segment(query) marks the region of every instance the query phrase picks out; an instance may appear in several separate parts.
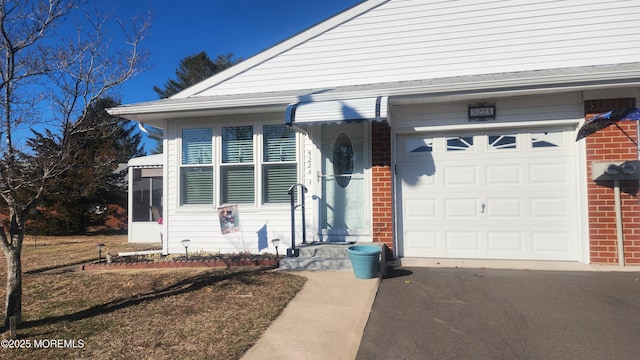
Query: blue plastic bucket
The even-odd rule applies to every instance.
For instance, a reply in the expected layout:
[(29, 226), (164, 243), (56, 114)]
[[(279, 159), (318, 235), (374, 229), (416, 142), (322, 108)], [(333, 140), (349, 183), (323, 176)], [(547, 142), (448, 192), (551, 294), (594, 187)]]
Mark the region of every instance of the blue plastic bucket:
[(348, 248), (348, 252), (356, 279), (357, 278), (362, 279), (370, 279), (376, 277), (379, 267), (379, 257), (381, 252), (381, 248), (377, 246), (365, 245), (356, 245)]

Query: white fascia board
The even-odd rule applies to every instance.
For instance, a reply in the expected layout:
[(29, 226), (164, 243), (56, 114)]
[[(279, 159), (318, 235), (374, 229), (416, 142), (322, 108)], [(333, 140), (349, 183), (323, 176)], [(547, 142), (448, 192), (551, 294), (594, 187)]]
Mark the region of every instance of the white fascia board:
[(171, 96), (170, 99), (181, 99), (195, 96), (199, 93), (204, 91), (249, 70), (254, 67), (319, 35), (337, 26), (358, 16), (363, 13), (381, 5), (390, 0), (366, 0), (332, 17), (273, 46), (242, 62), (182, 91)]
[(537, 72), (526, 73), (521, 76), (510, 78), (495, 78), (491, 75), (481, 76), (472, 82), (462, 78), (458, 81), (453, 80), (439, 83), (427, 82), (427, 84), (415, 84), (396, 89), (391, 89), (383, 95), (394, 96), (394, 104), (405, 98), (427, 98), (433, 101), (454, 101), (455, 97), (472, 95), (477, 94), (481, 95), (498, 94), (502, 96), (516, 96), (558, 92), (577, 91), (625, 87), (640, 87), (640, 67), (634, 69), (610, 70), (599, 72), (571, 74), (536, 74)]
[(128, 167), (134, 167), (157, 166), (163, 166), (163, 154), (157, 154), (132, 158), (127, 163)]
[(286, 107), (291, 101), (295, 101), (296, 97), (288, 97), (288, 101), (272, 103), (267, 98), (263, 101), (254, 100), (218, 101), (207, 98), (196, 102), (192, 101), (184, 102), (156, 103), (144, 103), (134, 104), (106, 109), (110, 115), (117, 116), (130, 120), (147, 124), (162, 129), (164, 128), (164, 120), (205, 116), (260, 113), (285, 111)]
[(582, 72), (578, 69), (560, 69), (549, 71), (536, 71), (520, 73), (492, 74), (455, 78), (448, 78), (351, 86), (332, 89), (312, 89), (279, 93), (259, 93), (234, 96), (195, 97), (184, 99), (168, 99), (122, 106), (108, 109), (109, 114), (157, 126), (162, 120), (200, 116), (285, 111), (288, 104), (298, 102), (303, 98), (307, 101), (324, 101), (352, 99), (381, 96), (389, 96), (392, 104), (415, 101), (453, 101), (476, 95), (493, 96), (514, 96), (544, 93), (602, 89), (618, 87), (640, 87), (640, 64), (628, 64), (624, 66), (613, 66), (591, 71)]

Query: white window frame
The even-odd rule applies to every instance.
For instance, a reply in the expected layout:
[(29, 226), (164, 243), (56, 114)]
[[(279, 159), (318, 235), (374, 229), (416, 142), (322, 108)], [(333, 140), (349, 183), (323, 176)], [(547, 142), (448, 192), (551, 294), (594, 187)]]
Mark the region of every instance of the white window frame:
[[(218, 175), (216, 172), (216, 166), (213, 152), (215, 148), (215, 144), (216, 130), (211, 126), (186, 126), (178, 129), (179, 139), (177, 155), (178, 159), (178, 171), (177, 175), (179, 180), (178, 200), (181, 207), (211, 207), (211, 205), (216, 202), (216, 198), (215, 185)], [(183, 188), (184, 184), (183, 173), (183, 169), (194, 168), (203, 168), (205, 167), (211, 168), (213, 172), (212, 176), (213, 178), (212, 185), (212, 204), (203, 203), (189, 204), (185, 203)], [(198, 164), (183, 164), (183, 149), (184, 141), (183, 134), (184, 130), (197, 130), (195, 129), (204, 130), (211, 130), (211, 147), (212, 151), (210, 163)]]
[[(220, 125), (218, 133), (219, 135), (218, 145), (216, 149), (218, 153), (216, 157), (218, 161), (218, 165), (217, 167), (219, 174), (217, 185), (218, 199), (217, 205), (231, 204), (246, 205), (256, 205), (256, 194), (258, 181), (256, 165), (258, 161), (257, 154), (258, 133), (257, 133), (255, 124), (243, 124), (228, 124)], [(244, 202), (224, 201), (225, 199), (223, 189), (224, 185), (224, 171), (235, 168), (245, 168), (252, 167), (253, 169), (253, 202)], [(223, 149), (224, 141), (223, 137), (225, 128), (240, 128), (242, 127), (251, 127), (252, 131), (251, 138), (252, 152), (250, 161), (236, 162), (224, 162), (223, 155)]]
[[(265, 202), (266, 191), (264, 178), (265, 174), (263, 167), (279, 163), (277, 162), (264, 162), (264, 125), (285, 125), (279, 122), (264, 122), (250, 121), (248, 122), (227, 122), (215, 124), (209, 124), (182, 126), (177, 129), (180, 137), (178, 144), (178, 186), (177, 193), (178, 199), (177, 203), (180, 208), (216, 208), (223, 205), (229, 205), (222, 202), (222, 172), (224, 167), (233, 166), (252, 165), (254, 172), (254, 202), (238, 203), (238, 207), (249, 207), (253, 208), (268, 207), (290, 207), (289, 202), (275, 202), (269, 203)], [(182, 134), (184, 129), (212, 129), (212, 158), (213, 176), (213, 202), (209, 204), (184, 204), (183, 193), (182, 169), (186, 167), (193, 167), (198, 165), (182, 165)], [(253, 162), (231, 164), (222, 162), (222, 127), (241, 127), (244, 126), (253, 126)], [(283, 162), (283, 164), (295, 164), (296, 182), (301, 182), (301, 158), (302, 136), (299, 132), (295, 132), (295, 161)]]
[(266, 186), (266, 175), (265, 168), (274, 168), (280, 166), (292, 166), (295, 170), (295, 183), (300, 183), (300, 161), (299, 150), (300, 146), (299, 135), (295, 130), (291, 129), (294, 134), (294, 160), (270, 161), (265, 161), (265, 156), (264, 152), (265, 146), (265, 135), (264, 131), (266, 126), (283, 125), (278, 123), (275, 124), (268, 123), (260, 125), (260, 143), (258, 144), (260, 155), (259, 159), (260, 163), (255, 165), (260, 167), (260, 185), (259, 183), (260, 194), (258, 198), (261, 205), (274, 206), (291, 203), (289, 201), (277, 202), (266, 202), (267, 191)]

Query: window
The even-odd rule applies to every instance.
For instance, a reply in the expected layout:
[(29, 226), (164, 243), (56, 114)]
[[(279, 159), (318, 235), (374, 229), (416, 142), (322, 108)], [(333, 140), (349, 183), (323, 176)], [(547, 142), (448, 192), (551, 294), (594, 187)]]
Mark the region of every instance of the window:
[(456, 136), (452, 137), (446, 137), (446, 152), (457, 151), (472, 151), (474, 148), (474, 140), (473, 136)]
[(333, 149), (332, 163), (333, 165), (333, 171), (336, 178), (336, 183), (342, 188), (346, 188), (349, 184), (352, 177), (354, 165), (354, 152), (351, 140), (346, 133), (340, 133), (336, 139)]
[(213, 204), (213, 178), (212, 147), (212, 130), (206, 128), (202, 129), (182, 129), (181, 178), (181, 200), (183, 205), (200, 204)]
[(429, 153), (433, 151), (433, 138), (406, 138), (404, 145), (404, 155), (410, 155), (418, 153)]
[(221, 194), (223, 203), (254, 203), (255, 186), (254, 179), (254, 159), (253, 136), (253, 126), (241, 126), (237, 127), (222, 127), (222, 151), (221, 178)]
[(489, 150), (496, 150), (513, 149), (517, 149), (517, 136), (514, 134), (503, 134), (499, 135), (488, 135)]
[(563, 146), (563, 133), (560, 131), (552, 131), (550, 132), (539, 132), (531, 133), (531, 144), (532, 148), (557, 148)]
[[(298, 182), (297, 165), (297, 133), (286, 125), (244, 125), (238, 126), (223, 126), (212, 129), (195, 128), (182, 130), (181, 187), (181, 205), (201, 204), (214, 205), (231, 204), (256, 204), (289, 203), (290, 199), (288, 192), (289, 187)], [(219, 194), (219, 198), (214, 199), (214, 193)]]
[(265, 125), (263, 128), (263, 203), (285, 203), (290, 202), (290, 197), (288, 194), (289, 187), (297, 182), (296, 147), (296, 139), (295, 132), (289, 127), (285, 125)]

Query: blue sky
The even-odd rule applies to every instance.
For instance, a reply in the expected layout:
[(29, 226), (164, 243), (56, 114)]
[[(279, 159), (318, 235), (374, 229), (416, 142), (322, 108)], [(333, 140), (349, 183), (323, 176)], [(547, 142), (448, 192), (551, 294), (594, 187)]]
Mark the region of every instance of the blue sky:
[(152, 89), (154, 85), (162, 87), (169, 78), (174, 78), (180, 60), (189, 55), (204, 51), (213, 59), (216, 55), (231, 52), (237, 57), (248, 58), (328, 18), (361, 2), (361, 0), (331, 0), (319, 1), (289, 0), (184, 0), (180, 1), (166, 0), (116, 0), (103, 3), (106, 9), (114, 10), (116, 16), (126, 17), (132, 14), (152, 11), (153, 19), (146, 47), (150, 50), (150, 61), (153, 65), (152, 69), (127, 81), (119, 90), (123, 103), (128, 104), (159, 99)]
[[(152, 13), (152, 24), (144, 45), (150, 52), (151, 69), (125, 82), (117, 92), (123, 104), (128, 104), (155, 100), (159, 98), (153, 90), (154, 85), (162, 88), (169, 78), (174, 79), (180, 60), (188, 56), (204, 51), (213, 59), (220, 54), (232, 53), (237, 57), (246, 59), (263, 51), (326, 19), (362, 2), (362, 0), (334, 0), (316, 1), (294, 0), (147, 0), (113, 0), (103, 2), (97, 1), (101, 8), (119, 18), (125, 19), (137, 14)], [(155, 146), (155, 142), (145, 137), (144, 141), (145, 151), (150, 152)]]

